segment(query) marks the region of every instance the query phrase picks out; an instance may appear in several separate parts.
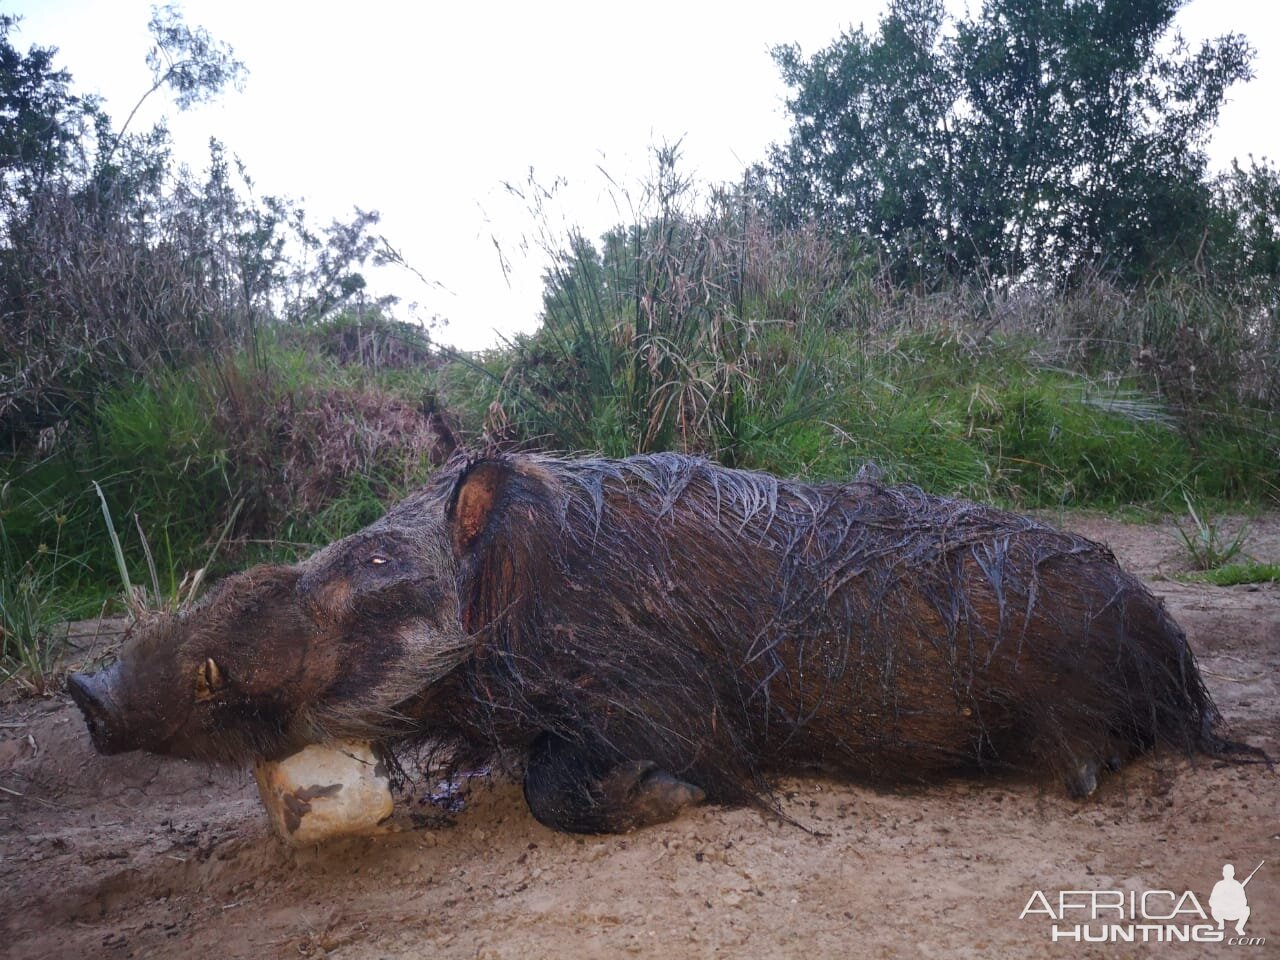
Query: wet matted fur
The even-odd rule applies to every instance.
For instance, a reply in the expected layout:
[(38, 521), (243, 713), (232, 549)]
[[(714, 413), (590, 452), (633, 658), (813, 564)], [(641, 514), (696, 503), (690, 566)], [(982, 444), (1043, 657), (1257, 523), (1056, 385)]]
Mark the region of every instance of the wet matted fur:
[[(100, 750), (138, 749), (229, 762), (286, 754), (307, 742), (356, 737), (398, 747), (426, 740), (463, 766), (515, 757), (539, 768), (525, 788), (537, 816), (565, 829), (617, 829), (667, 816), (692, 797), (731, 803), (766, 800), (771, 776), (821, 769), (870, 781), (918, 781), (958, 772), (1031, 769), (1052, 772), (1076, 795), (1092, 791), (1100, 771), (1158, 745), (1190, 753), (1261, 755), (1214, 733), (1218, 717), (1182, 631), (1152, 594), (1101, 545), (995, 508), (881, 484), (870, 471), (850, 483), (809, 485), (670, 453), (616, 460), (499, 454), (455, 457), (431, 482), (375, 523), (294, 566), (257, 568), (232, 577), (192, 611), (146, 624), (108, 672), (71, 680)], [(620, 797), (606, 817), (596, 817), (599, 798)]]
[[(1235, 747), (1212, 733), (1217, 715), (1180, 628), (1141, 582), (1121, 569), (1106, 547), (1006, 511), (870, 481), (810, 486), (668, 453), (617, 461), (520, 456), (480, 459), (436, 483), (451, 492), (450, 521), (466, 535), (456, 546), (460, 616), (476, 647), (443, 706), (494, 745), (522, 745), (544, 731), (600, 754), (601, 764), (643, 757), (727, 802), (759, 797), (770, 773), (819, 768), (873, 780), (919, 780), (950, 772), (1012, 767), (1052, 769), (1077, 794), (1091, 791), (1097, 771), (1156, 745), (1220, 754)], [(482, 524), (457, 516), (460, 494), (480, 481), (490, 502)], [(448, 716), (430, 710), (434, 730), (449, 729)]]

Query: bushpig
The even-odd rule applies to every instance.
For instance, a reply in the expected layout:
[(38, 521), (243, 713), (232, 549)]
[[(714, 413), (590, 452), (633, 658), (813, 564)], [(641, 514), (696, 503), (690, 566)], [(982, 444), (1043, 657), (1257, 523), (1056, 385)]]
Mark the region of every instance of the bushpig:
[(806, 485), (670, 453), (608, 461), (513, 454), (454, 458), (431, 483), (370, 526), (293, 566), (261, 567), (229, 578), (192, 611), (141, 625), (109, 670), (69, 681), (100, 751), (135, 749), (226, 762), (282, 757), (309, 743), (351, 737), (388, 743), (427, 738), (473, 760), (497, 755), (522, 757), (525, 797), (535, 817), (553, 828), (581, 832), (621, 831), (671, 818), (688, 804), (764, 802), (774, 775), (818, 770), (871, 781), (918, 781), (957, 773), (1033, 769), (1051, 772), (1077, 797), (1092, 793), (1101, 772), (1155, 746), (1216, 755), (1260, 753), (1215, 734), (1218, 717), (1182, 631), (1161, 604), (1104, 546), (999, 509), (881, 484), (872, 472), (846, 484)]

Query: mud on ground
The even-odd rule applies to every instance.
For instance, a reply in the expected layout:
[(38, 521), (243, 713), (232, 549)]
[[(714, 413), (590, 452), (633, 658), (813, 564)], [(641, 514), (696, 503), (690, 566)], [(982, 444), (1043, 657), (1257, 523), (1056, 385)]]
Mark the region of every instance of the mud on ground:
[[(808, 830), (747, 810), (708, 808), (624, 837), (582, 838), (553, 833), (531, 819), (514, 784), (473, 783), (464, 809), (450, 820), (430, 805), (415, 805), (422, 828), (290, 853), (271, 835), (250, 776), (140, 756), (98, 758), (67, 699), (9, 702), (0, 712), (0, 952), (9, 957), (388, 957), (577, 958), (623, 954), (672, 957), (961, 957), (1272, 956), (1280, 945), (1280, 773), (1169, 756), (1148, 757), (1107, 780), (1085, 803), (1069, 800), (1056, 785), (1023, 780), (955, 781), (927, 788), (885, 791), (819, 779), (783, 783), (784, 811)], [(1189, 633), (1210, 687), (1236, 735), (1280, 757), (1280, 585), (1221, 588), (1161, 580), (1179, 561), (1172, 529), (1069, 515), (1064, 524), (1110, 544), (1124, 563), (1149, 579)], [(1192, 890), (1204, 908), (1225, 862), (1234, 863), (1239, 880), (1266, 859), (1247, 891), (1252, 912), (1246, 931), (1265, 946), (1051, 943), (1045, 916), (1018, 917), (1038, 889), (1055, 904), (1060, 890)], [(1255, 521), (1249, 549), (1259, 560), (1280, 561), (1280, 515)]]

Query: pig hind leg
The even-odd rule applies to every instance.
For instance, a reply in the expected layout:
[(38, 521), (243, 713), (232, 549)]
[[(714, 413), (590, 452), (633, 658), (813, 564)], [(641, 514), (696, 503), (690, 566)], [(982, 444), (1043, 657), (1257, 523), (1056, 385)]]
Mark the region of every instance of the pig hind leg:
[(535, 742), (525, 769), (524, 795), (534, 817), (549, 828), (576, 833), (619, 833), (673, 819), (685, 807), (701, 802), (706, 797), (703, 790), (646, 761), (607, 762), (601, 760), (597, 752), (552, 734), (544, 734)]

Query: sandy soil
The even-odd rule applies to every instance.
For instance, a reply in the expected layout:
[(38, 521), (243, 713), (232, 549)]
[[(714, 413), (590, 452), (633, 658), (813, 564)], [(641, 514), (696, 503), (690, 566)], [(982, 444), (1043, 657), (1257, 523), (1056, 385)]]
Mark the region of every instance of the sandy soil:
[[(748, 810), (701, 808), (670, 824), (622, 837), (584, 838), (555, 834), (532, 821), (514, 784), (474, 783), (463, 810), (451, 819), (410, 798), (402, 810), (426, 825), (383, 836), (291, 853), (271, 833), (249, 776), (140, 756), (101, 758), (93, 754), (78, 716), (63, 697), (14, 701), (0, 708), (0, 948), (7, 957), (452, 957), (573, 958), (628, 954), (679, 957), (910, 957), (1275, 956), (1280, 936), (1280, 773), (1169, 756), (1150, 757), (1113, 776), (1085, 803), (1068, 800), (1055, 785), (1020, 780), (958, 781), (920, 789), (886, 791), (813, 779), (784, 783), (785, 811), (809, 831)], [(1178, 565), (1171, 529), (1069, 515), (1063, 523), (1111, 544), (1123, 562), (1151, 580), (1192, 637), (1209, 684), (1236, 735), (1280, 756), (1280, 586), (1214, 588), (1159, 579)], [(1061, 890), (1191, 890), (1204, 906), (1225, 862), (1235, 863), (1240, 877), (1266, 859), (1247, 891), (1253, 913), (1245, 933), (1266, 945), (1052, 944), (1044, 915), (1018, 918), (1035, 890), (1055, 904)], [(1255, 521), (1250, 551), (1259, 559), (1280, 561), (1280, 516)]]

